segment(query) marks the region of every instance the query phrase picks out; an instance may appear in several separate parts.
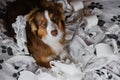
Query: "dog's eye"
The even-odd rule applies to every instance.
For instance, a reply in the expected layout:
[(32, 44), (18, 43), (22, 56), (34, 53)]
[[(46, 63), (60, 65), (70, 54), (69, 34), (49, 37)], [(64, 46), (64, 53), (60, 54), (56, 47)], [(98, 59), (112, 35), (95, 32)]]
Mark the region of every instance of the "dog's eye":
[(56, 21), (58, 21), (56, 17), (55, 17), (51, 20), (56, 23), (58, 22)]
[(56, 20), (58, 18), (54, 17), (53, 20)]
[(40, 24), (43, 26), (46, 24), (44, 22)]
[(45, 27), (46, 26), (45, 22), (42, 22), (40, 25), (40, 26)]

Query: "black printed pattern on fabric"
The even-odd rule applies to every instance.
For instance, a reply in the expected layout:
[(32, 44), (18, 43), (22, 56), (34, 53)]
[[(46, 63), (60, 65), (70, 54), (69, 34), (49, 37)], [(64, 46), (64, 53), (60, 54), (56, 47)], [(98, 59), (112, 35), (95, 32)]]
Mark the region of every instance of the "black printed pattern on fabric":
[(120, 22), (120, 15), (116, 15), (118, 16), (113, 16), (111, 19), (112, 22), (118, 22), (116, 21)]
[(7, 51), (6, 50), (6, 46), (2, 45), (4, 46), (1, 46), (2, 50), (2, 53), (6, 53)]
[(113, 76), (109, 71), (104, 68), (105, 69), (97, 70), (95, 71), (97, 75), (102, 77), (103, 76), (104, 76), (106, 80), (112, 80)]
[(101, 9), (103, 9), (103, 5), (99, 4), (101, 3), (95, 2), (91, 2), (90, 6), (89, 4), (88, 7), (88, 8), (92, 9), (96, 8)]
[(2, 69), (2, 65), (1, 64), (5, 61), (2, 59), (0, 59), (0, 69)]
[(120, 25), (120, 15), (116, 15), (112, 17), (111, 20), (113, 22), (119, 25)]
[(120, 5), (117, 7), (120, 8)]
[(13, 55), (12, 48), (10, 47), (7, 48), (8, 54), (10, 56), (12, 56)]
[(11, 56), (13, 56), (12, 48), (10, 47), (4, 46), (6, 45), (1, 45), (0, 48), (1, 55), (0, 53), (1, 57), (0, 55), (0, 69), (3, 69), (3, 65), (2, 64), (4, 63), (4, 59), (5, 60)]
[(3, 45), (2, 47), (1, 45), (2, 51), (2, 53), (8, 53), (9, 56), (13, 56), (12, 48), (11, 47), (7, 47)]
[(112, 34), (107, 34), (108, 38), (109, 38), (113, 39), (118, 40), (118, 35)]
[(99, 26), (103, 26), (105, 23), (105, 21), (103, 20), (99, 20), (98, 23)]

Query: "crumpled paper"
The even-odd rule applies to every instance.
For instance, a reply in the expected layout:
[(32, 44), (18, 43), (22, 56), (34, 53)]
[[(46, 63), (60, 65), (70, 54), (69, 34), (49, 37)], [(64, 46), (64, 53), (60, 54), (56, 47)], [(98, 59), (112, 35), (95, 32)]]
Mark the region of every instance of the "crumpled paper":
[(29, 54), (28, 50), (25, 43), (27, 42), (26, 37), (26, 33), (25, 29), (26, 23), (26, 16), (19, 16), (16, 18), (16, 22), (12, 24), (12, 26), (16, 34), (15, 39), (16, 37), (17, 44), (19, 48), (19, 50), (22, 50), (20, 51), (24, 50), (25, 54)]
[[(120, 34), (120, 29), (118, 24), (116, 24), (109, 22), (105, 22), (105, 23), (102, 27), (98, 26), (99, 19), (103, 18), (105, 16), (102, 16), (104, 13), (102, 10), (98, 9), (95, 8), (91, 13), (92, 13), (92, 16), (82, 16), (83, 18), (80, 16), (76, 18), (76, 17), (80, 12), (78, 11), (83, 9), (73, 9), (75, 5), (71, 5), (67, 0), (64, 1), (60, 0), (56, 2), (64, 3), (63, 4), (63, 5), (65, 12), (66, 17), (67, 15), (66, 24), (66, 29), (67, 35), (66, 40), (70, 42), (67, 44), (67, 48), (68, 52), (75, 62), (67, 63), (60, 61), (50, 61), (52, 69), (48, 69), (41, 67), (39, 67), (36, 72), (33, 73), (33, 72), (26, 67), (22, 68), (23, 65), (28, 63), (27, 62), (27, 61), (23, 59), (19, 60), (19, 62), (21, 62), (25, 63), (20, 65), (18, 64), (20, 63), (9, 60), (8, 59), (8, 63), (11, 65), (14, 64), (10, 62), (13, 62), (17, 64), (24, 70), (22, 72), (21, 70), (18, 80), (28, 80), (26, 79), (33, 80), (58, 80), (107, 80), (110, 78), (113, 80), (115, 79), (118, 80), (120, 79), (119, 77), (120, 71), (119, 59), (120, 61), (119, 50), (120, 50), (118, 45), (117, 44), (117, 40), (112, 37), (113, 38), (109, 38), (108, 35), (109, 34), (113, 34), (118, 35), (118, 40), (120, 39), (119, 32)], [(27, 41), (26, 40), (24, 35), (25, 18), (24, 16), (19, 16), (14, 24), (14, 27), (17, 34), (16, 38), (24, 42), (18, 42), (18, 45), (22, 51), (22, 48), (27, 47), (23, 44)], [(19, 26), (22, 25), (22, 27), (17, 29), (16, 30), (17, 26)], [(105, 17), (105, 20), (107, 20), (108, 14), (107, 17)], [(31, 76), (31, 78), (27, 77), (25, 76)], [(97, 15), (101, 16), (98, 18)], [(12, 47), (16, 49), (16, 48), (18, 47)], [(93, 22), (91, 21), (95, 21), (95, 23)], [(32, 65), (31, 63), (29, 66)], [(19, 32), (22, 31), (22, 33)], [(24, 22), (21, 21), (23, 20)]]

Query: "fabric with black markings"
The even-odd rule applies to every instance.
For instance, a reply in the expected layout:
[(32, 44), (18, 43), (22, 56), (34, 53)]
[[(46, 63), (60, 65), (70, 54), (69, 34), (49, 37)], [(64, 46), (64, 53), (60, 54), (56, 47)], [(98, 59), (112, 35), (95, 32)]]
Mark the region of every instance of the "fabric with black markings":
[[(40, 67), (36, 66), (34, 59), (30, 56), (26, 55), (24, 55), (25, 51), (19, 49), (17, 44), (15, 43), (13, 39), (7, 36), (6, 33), (8, 34), (4, 28), (4, 23), (3, 21), (5, 13), (5, 6), (15, 0), (1, 0), (0, 3), (0, 80), (37, 80), (41, 79), (46, 80), (94, 80), (120, 80), (120, 28), (120, 0), (81, 0), (87, 3), (83, 6), (90, 10), (91, 14), (97, 16), (98, 22), (98, 24), (93, 26), (89, 26), (89, 29), (86, 29), (86, 23), (84, 23), (84, 20), (80, 21), (81, 17), (77, 16), (79, 15), (79, 11), (73, 12), (73, 6), (67, 1), (73, 1), (71, 0), (49, 0), (52, 1), (59, 2), (63, 4), (65, 12), (66, 18), (66, 26), (67, 36), (66, 38), (69, 42), (66, 48), (68, 52), (72, 57), (75, 61), (77, 63), (72, 63), (72, 64), (59, 61), (55, 61), (51, 62), (51, 64), (52, 68), (49, 70), (43, 67)], [(21, 54), (23, 55), (21, 56), (17, 56)]]

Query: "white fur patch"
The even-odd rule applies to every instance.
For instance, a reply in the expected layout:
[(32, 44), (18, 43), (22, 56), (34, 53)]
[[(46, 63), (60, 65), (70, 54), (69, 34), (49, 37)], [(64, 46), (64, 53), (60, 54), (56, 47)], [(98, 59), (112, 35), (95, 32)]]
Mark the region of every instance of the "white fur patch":
[[(43, 42), (44, 42), (50, 46), (56, 53), (58, 56), (60, 54), (63, 49), (63, 45), (59, 42), (61, 39), (63, 35), (63, 34), (59, 29), (57, 25), (50, 20), (49, 15), (47, 10), (46, 9), (45, 13), (44, 13), (46, 18), (48, 22), (47, 23), (47, 33), (48, 33), (47, 37), (43, 38), (42, 37)], [(58, 33), (56, 36), (51, 35), (51, 31), (55, 29), (57, 29)]]
[[(53, 39), (58, 41), (62, 38), (63, 34), (59, 29), (57, 25), (50, 20), (49, 15), (47, 9), (45, 12), (45, 16), (47, 20), (47, 30), (48, 36), (52, 38)], [(55, 36), (51, 35), (51, 31), (54, 30), (55, 28), (58, 32), (57, 36)]]

